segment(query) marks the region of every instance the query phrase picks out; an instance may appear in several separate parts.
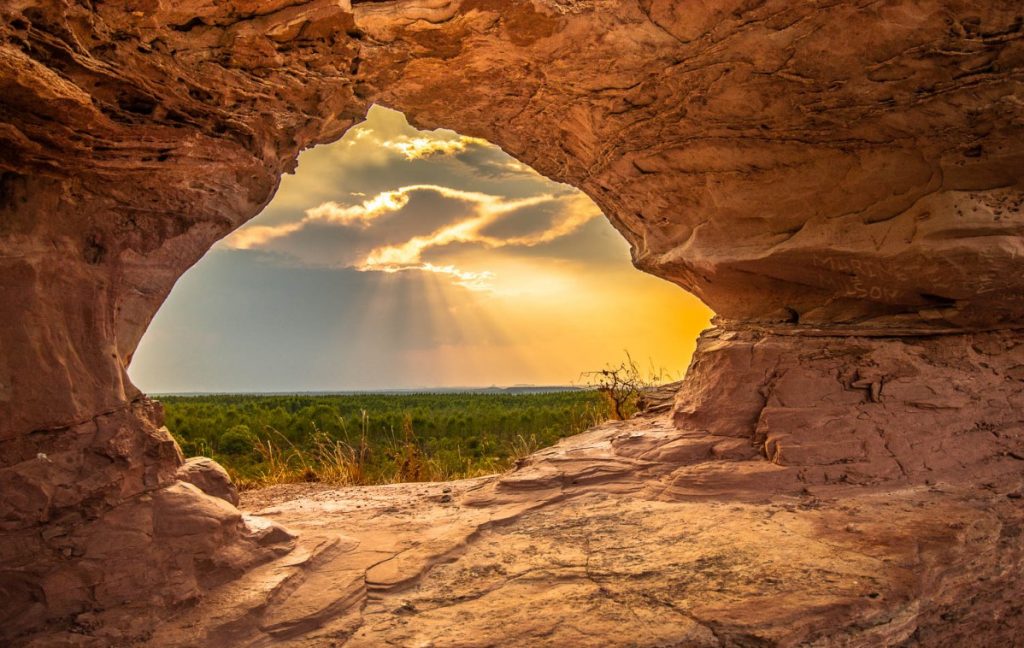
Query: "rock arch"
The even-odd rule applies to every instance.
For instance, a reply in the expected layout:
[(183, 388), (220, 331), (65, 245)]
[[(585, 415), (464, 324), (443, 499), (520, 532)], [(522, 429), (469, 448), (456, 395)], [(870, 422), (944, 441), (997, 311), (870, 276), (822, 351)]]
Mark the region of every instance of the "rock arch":
[[(0, 584), (6, 593), (5, 628), (18, 631), (93, 609), (117, 608), (148, 592), (155, 607), (187, 600), (287, 548), (290, 538), (244, 522), (234, 509), (175, 481), (181, 455), (161, 426), (159, 408), (132, 386), (124, 373), (144, 329), (179, 275), (215, 241), (260, 211), (301, 149), (338, 138), (374, 101), (400, 109), (419, 127), (445, 126), (492, 141), (541, 172), (588, 192), (632, 245), (636, 265), (696, 293), (720, 315), (719, 328), (705, 335), (673, 414), (678, 428), (716, 441), (698, 456), (760, 461), (747, 480), (710, 479), (715, 488), (793, 493), (810, 486), (950, 483), (987, 486), (999, 504), (985, 504), (1007, 529), (1018, 522), (1004, 495), (1020, 492), (1018, 456), (1022, 451), (1024, 273), (1020, 273), (1024, 159), (1024, 24), (1015, 0), (846, 1), (829, 3), (732, 0), (714, 5), (663, 0), (396, 0), (55, 2), (16, 0), (0, 9), (0, 474)], [(677, 468), (695, 457), (644, 446), (645, 455)], [(690, 493), (704, 478), (677, 476), (664, 492)], [(1001, 559), (1020, 562), (1020, 540), (1009, 540)], [(941, 604), (933, 603), (921, 624), (939, 624)], [(1021, 629), (1008, 621), (990, 636), (1006, 638)]]

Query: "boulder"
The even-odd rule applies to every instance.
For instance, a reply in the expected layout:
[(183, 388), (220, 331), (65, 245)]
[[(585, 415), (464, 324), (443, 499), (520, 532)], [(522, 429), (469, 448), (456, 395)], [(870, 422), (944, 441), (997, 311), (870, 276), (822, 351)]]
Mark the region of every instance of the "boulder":
[(207, 457), (193, 457), (186, 460), (176, 473), (177, 479), (192, 484), (208, 495), (219, 498), (235, 506), (239, 504), (238, 491), (227, 472), (219, 463)]

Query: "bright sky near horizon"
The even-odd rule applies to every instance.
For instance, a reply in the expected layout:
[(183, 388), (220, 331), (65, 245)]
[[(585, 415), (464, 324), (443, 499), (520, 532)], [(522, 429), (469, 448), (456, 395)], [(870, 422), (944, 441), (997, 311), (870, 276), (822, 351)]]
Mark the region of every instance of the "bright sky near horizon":
[(129, 372), (136, 385), (150, 393), (365, 390), (399, 388), (579, 383), (582, 373), (620, 362), (628, 349), (636, 361), (680, 377), (688, 364), (697, 333), (707, 325), (710, 312), (697, 299), (675, 286), (632, 268), (627, 244), (583, 193), (543, 177), (485, 141), (443, 130), (426, 132), (411, 127), (401, 113), (374, 106), (365, 122), (351, 129), (340, 141), (303, 152), (296, 175), (286, 176), (272, 202), (261, 214), (223, 240), (181, 278), (142, 340)]

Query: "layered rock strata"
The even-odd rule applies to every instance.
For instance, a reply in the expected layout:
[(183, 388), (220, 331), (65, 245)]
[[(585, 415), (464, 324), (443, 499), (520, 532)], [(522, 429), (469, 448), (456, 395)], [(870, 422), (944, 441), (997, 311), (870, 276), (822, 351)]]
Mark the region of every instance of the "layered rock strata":
[[(574, 487), (616, 491), (609, 508), (690, 497), (709, 508), (656, 509), (658, 519), (693, 519), (755, 493), (762, 499), (739, 518), (752, 520), (798, 488), (835, 487), (821, 518), (797, 515), (802, 546), (834, 546), (848, 559), (878, 541), (897, 570), (873, 602), (892, 630), (871, 636), (856, 604), (839, 602), (807, 613), (821, 598), (809, 597), (764, 627), (718, 631), (760, 603), (739, 595), (701, 612), (685, 641), (829, 643), (828, 627), (847, 628), (833, 642), (955, 644), (984, 627), (999, 641), (1021, 636), (1012, 571), (1021, 551), (1013, 475), (1018, 474), (1022, 368), (1017, 331), (1023, 320), (1024, 17), (1016, 0), (848, 0), (839, 2), (612, 0), (287, 0), (76, 2), (14, 0), (0, 7), (0, 549), (4, 638), (42, 627), (114, 633), (119, 609), (147, 628), (148, 614), (192, 599), (293, 544), (290, 536), (177, 479), (181, 458), (155, 410), (125, 375), (135, 346), (177, 278), (218, 239), (260, 211), (303, 148), (336, 139), (376, 101), (403, 111), (420, 127), (448, 126), (494, 142), (543, 173), (587, 191), (631, 244), (636, 265), (698, 294), (722, 317), (720, 330), (705, 337), (672, 414), (675, 428), (652, 427), (659, 441), (640, 462), (618, 440), (612, 461), (583, 454)], [(542, 538), (575, 514), (596, 544), (625, 533), (596, 507), (571, 508), (547, 480), (524, 469), (492, 485), (520, 484), (520, 502), (552, 505), (524, 534)], [(854, 510), (886, 527), (860, 544), (832, 544), (831, 527)], [(586, 558), (593, 591), (606, 598), (640, 577), (610, 568), (598, 573)], [(763, 537), (761, 583), (786, 556), (776, 541), (793, 530), (782, 526)], [(931, 512), (894, 527), (885, 498)], [(327, 623), (281, 613), (299, 636)], [(880, 565), (832, 574), (841, 590)], [(712, 560), (704, 594), (730, 588)], [(969, 566), (988, 580), (974, 581), (941, 570), (941, 564)], [(603, 486), (607, 466), (628, 475), (629, 488)], [(928, 538), (928, 549), (902, 549), (917, 535)], [(677, 603), (676, 626), (693, 610)], [(628, 599), (639, 620), (652, 615)], [(261, 570), (287, 569), (278, 559)]]

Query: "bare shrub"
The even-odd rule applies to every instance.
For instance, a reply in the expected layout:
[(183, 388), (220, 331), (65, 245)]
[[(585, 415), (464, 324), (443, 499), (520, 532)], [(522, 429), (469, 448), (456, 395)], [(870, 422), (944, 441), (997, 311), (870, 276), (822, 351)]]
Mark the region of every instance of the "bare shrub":
[(616, 366), (609, 366), (604, 369), (583, 373), (584, 380), (598, 391), (606, 400), (609, 412), (613, 420), (625, 420), (638, 412), (638, 403), (643, 393), (668, 380), (668, 372), (662, 368), (655, 368), (652, 362), (645, 375), (627, 350), (624, 359)]

